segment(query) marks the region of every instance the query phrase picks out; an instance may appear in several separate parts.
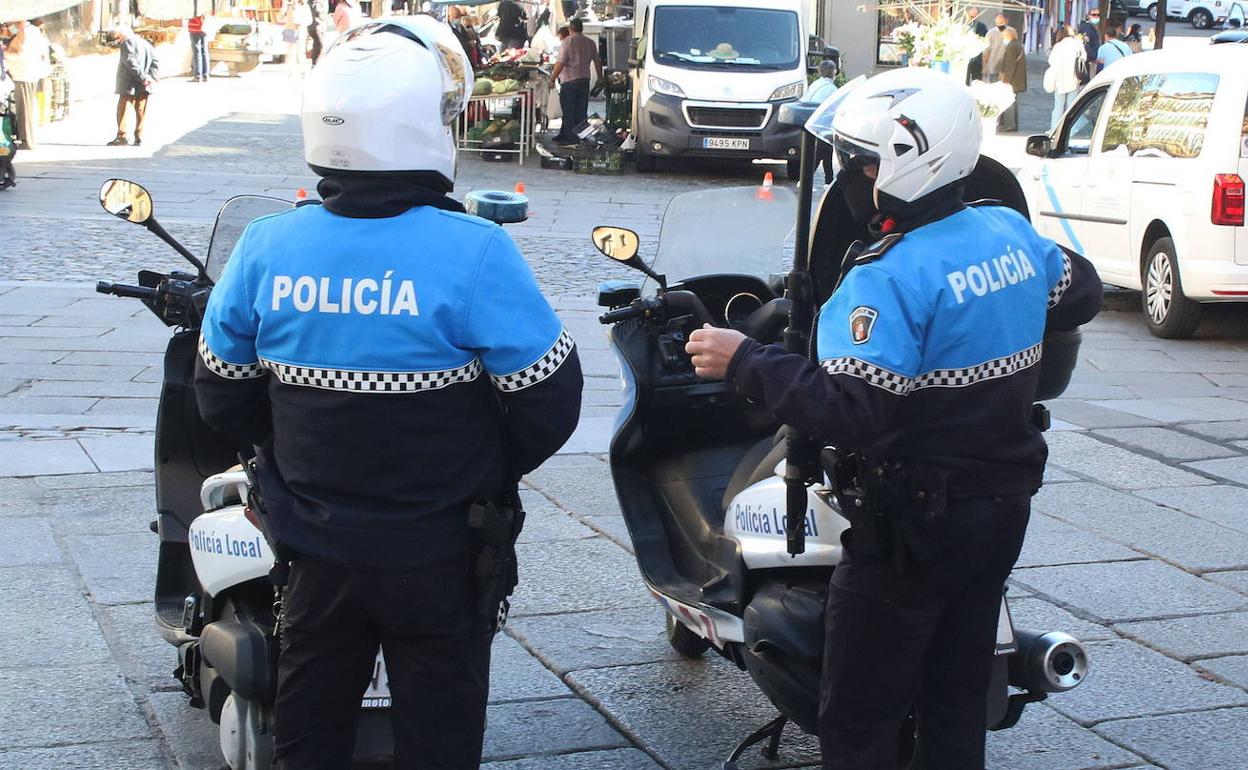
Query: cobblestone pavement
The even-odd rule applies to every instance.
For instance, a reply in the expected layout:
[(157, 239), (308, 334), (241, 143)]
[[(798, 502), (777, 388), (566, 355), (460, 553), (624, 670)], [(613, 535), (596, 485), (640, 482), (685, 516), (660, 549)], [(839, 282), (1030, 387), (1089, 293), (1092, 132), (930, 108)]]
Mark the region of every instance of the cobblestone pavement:
[[(167, 330), (135, 302), (97, 296), (83, 278), (123, 278), (138, 267), (175, 264), (151, 235), (101, 214), (93, 198), (102, 177), (126, 175), (150, 185), (167, 228), (201, 247), (216, 207), (231, 192), (289, 193), (312, 182), (294, 155), (294, 129), (279, 75), (261, 72), (259, 78), (219, 84), (245, 111), (208, 108), (187, 83), (163, 87), (168, 145), (120, 152), (78, 144), (69, 128), (20, 166), (21, 185), (1, 197), (0, 278), (0, 295), (0, 768), (220, 768), (215, 726), (191, 707), (171, 677), (175, 653), (155, 635), (151, 621), (156, 539), (146, 528), (152, 517), (152, 435)], [(1169, 343), (1149, 336), (1138, 313), (1124, 303), (1087, 326), (1081, 364), (1065, 397), (1052, 403), (1051, 461), (1010, 593), (1018, 626), (1067, 630), (1089, 643), (1093, 673), (1081, 688), (1028, 709), (1018, 727), (988, 737), (991, 770), (1239, 770), (1248, 754), (1248, 384), (1248, 326), (1235, 308), (1216, 311), (1195, 340)], [(710, 770), (772, 710), (744, 674), (719, 657), (682, 661), (663, 642), (661, 614), (643, 589), (602, 454), (622, 395), (589, 292), (600, 278), (623, 274), (589, 249), (585, 234), (600, 221), (627, 225), (653, 240), (664, 204), (676, 192), (710, 184), (753, 183), (754, 170), (598, 178), (463, 160), (461, 189), (528, 184), (535, 218), (512, 229), (579, 345), (588, 378), (581, 427), (563, 452), (525, 480), (529, 520), (520, 549), (522, 575), (511, 622), (496, 644), (485, 758), (490, 770)], [(815, 767), (818, 752), (811, 738), (790, 734), (775, 763), (749, 752), (742, 767)], [(248, 146), (245, 159), (224, 149)]]

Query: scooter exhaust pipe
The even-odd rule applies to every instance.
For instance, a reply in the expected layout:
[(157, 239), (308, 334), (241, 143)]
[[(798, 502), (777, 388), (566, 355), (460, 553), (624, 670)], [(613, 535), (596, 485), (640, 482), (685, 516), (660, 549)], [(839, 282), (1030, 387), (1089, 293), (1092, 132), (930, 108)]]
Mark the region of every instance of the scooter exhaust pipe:
[(1040, 632), (1021, 629), (1015, 632), (1019, 650), (1009, 657), (1009, 684), (1033, 692), (1060, 693), (1073, 689), (1085, 679), (1088, 671), (1088, 654), (1082, 643), (1071, 635), (1058, 631)]

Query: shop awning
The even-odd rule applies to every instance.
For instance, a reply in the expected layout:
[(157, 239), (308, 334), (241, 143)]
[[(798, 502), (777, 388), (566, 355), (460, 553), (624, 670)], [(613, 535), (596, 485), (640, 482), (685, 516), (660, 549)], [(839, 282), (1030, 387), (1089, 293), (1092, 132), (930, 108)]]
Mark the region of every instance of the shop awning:
[(141, 16), (153, 20), (177, 20), (190, 18), (197, 15), (196, 10), (198, 4), (204, 13), (211, 12), (211, 0), (180, 0), (139, 0), (138, 7)]
[(33, 19), (61, 11), (82, 4), (83, 0), (4, 0), (0, 5), (0, 23)]

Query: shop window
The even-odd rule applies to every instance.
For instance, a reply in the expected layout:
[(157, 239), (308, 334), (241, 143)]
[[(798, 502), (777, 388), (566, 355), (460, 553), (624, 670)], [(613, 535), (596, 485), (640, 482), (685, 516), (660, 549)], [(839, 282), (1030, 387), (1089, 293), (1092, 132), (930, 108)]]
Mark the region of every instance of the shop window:
[(1209, 116), (1220, 77), (1211, 73), (1162, 73), (1125, 78), (1120, 85), (1113, 103), (1101, 148), (1103, 153), (1179, 158), (1193, 158), (1199, 156), (1203, 146)]

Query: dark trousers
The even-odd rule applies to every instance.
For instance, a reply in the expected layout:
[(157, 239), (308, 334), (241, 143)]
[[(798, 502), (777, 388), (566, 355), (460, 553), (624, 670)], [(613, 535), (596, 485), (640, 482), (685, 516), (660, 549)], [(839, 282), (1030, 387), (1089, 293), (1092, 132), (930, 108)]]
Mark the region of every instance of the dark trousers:
[(480, 764), (487, 697), (491, 635), (484, 620), (474, 612), (467, 560), (463, 555), (424, 568), (399, 571), (354, 570), (301, 556), (293, 565), (287, 589), (287, 625), (283, 635), (275, 713), (276, 766), (283, 770), (345, 770), (351, 766), (360, 701), (372, 676), (379, 643), (384, 651), (393, 702), (391, 717), (395, 742), (395, 767), (428, 770), (474, 770)]
[(939, 555), (934, 567), (898, 573), (890, 560), (855, 542), (852, 528), (844, 537), (846, 557), (834, 571), (829, 592), (819, 728), (824, 770), (895, 770), (898, 766), (898, 735), (911, 708), (916, 709), (918, 740), (912, 770), (984, 770), (987, 693), (991, 672), (1002, 589), (1021, 548), (1029, 516), (1029, 496), (953, 501), (928, 534)]
[(206, 37), (205, 33), (191, 33), (190, 37), (192, 48), (192, 71), (194, 79), (207, 79), (209, 74), (209, 61)]
[(589, 79), (581, 79), (561, 83), (559, 95), (561, 110), (563, 115), (560, 131), (555, 139), (569, 141), (576, 141), (578, 137), (575, 132), (575, 128), (587, 119), (590, 84)]
[(998, 124), (1002, 130), (1013, 131), (1018, 131), (1018, 114), (1017, 101), (1001, 113)]
[(320, 31), (322, 27), (321, 23), (314, 23), (308, 27), (309, 38), (311, 42), (311, 46), (309, 55), (312, 65), (316, 64), (322, 52), (323, 45)]

